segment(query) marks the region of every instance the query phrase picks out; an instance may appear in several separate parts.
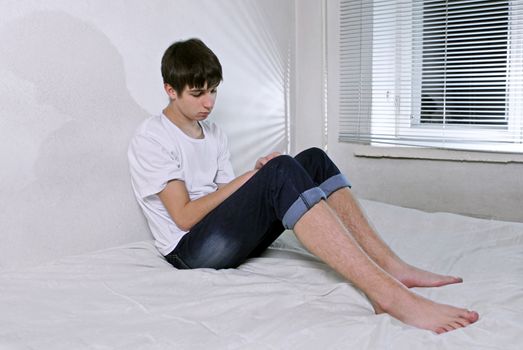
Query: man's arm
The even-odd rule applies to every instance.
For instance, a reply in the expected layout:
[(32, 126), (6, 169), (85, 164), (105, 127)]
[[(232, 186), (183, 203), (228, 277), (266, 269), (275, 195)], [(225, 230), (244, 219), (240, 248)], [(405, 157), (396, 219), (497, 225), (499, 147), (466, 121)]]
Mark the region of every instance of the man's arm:
[(188, 231), (197, 223), (239, 188), (258, 171), (252, 170), (225, 184), (220, 184), (217, 191), (213, 192), (198, 199), (191, 201), (184, 182), (179, 180), (170, 181), (162, 191), (158, 194), (160, 199), (175, 223), (181, 230)]
[(218, 190), (193, 201), (191, 201), (184, 182), (179, 180), (175, 180), (168, 182), (167, 186), (158, 194), (163, 204), (166, 208), (172, 219), (181, 230), (188, 231), (197, 223), (245, 183), (260, 169), (270, 160), (280, 155), (280, 152), (274, 152), (266, 156), (259, 158), (255, 165), (255, 169), (247, 172), (226, 184), (218, 184)]

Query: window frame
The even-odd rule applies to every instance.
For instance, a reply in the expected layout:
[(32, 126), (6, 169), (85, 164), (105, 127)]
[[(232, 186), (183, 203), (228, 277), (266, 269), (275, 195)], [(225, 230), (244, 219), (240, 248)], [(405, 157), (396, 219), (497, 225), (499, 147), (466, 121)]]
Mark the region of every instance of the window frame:
[[(421, 74), (417, 77), (410, 75), (410, 81), (396, 81), (394, 87), (387, 87), (385, 91), (378, 92), (372, 91), (372, 101), (370, 107), (370, 144), (375, 146), (386, 145), (410, 146), (451, 149), (523, 153), (523, 134), (521, 117), (522, 103), (518, 97), (522, 92), (523, 72), (516, 62), (520, 62), (523, 50), (523, 34), (521, 28), (523, 14), (512, 14), (510, 18), (520, 21), (517, 26), (518, 30), (513, 31), (514, 23), (510, 23), (508, 56), (509, 67), (520, 68), (510, 70), (507, 82), (509, 88), (507, 94), (508, 103), (507, 124), (505, 130), (498, 126), (492, 127), (488, 125), (473, 125), (420, 123), (416, 117), (414, 111), (421, 102), (421, 88), (416, 90), (416, 84), (421, 84)], [(393, 64), (395, 70), (404, 69), (405, 62), (401, 63), (402, 55), (412, 55), (411, 37), (407, 37), (400, 44), (395, 46)], [(381, 120), (385, 118), (397, 121), (387, 126), (377, 126), (376, 120)], [(396, 11), (404, 11), (404, 6), (410, 5), (410, 1), (396, 2)], [(372, 71), (372, 84), (380, 86), (375, 77), (375, 70), (373, 66)], [(503, 140), (510, 136), (510, 142), (505, 143), (484, 141), (488, 140)], [(401, 94), (397, 91), (404, 90), (407, 84), (411, 94)], [(410, 115), (410, 121), (406, 124), (404, 119), (400, 121), (403, 115)], [(339, 141), (346, 141), (351, 137), (344, 138), (340, 132)], [(371, 139), (375, 135), (384, 135), (383, 139)], [(345, 111), (340, 108), (340, 123)], [(462, 141), (463, 135), (467, 135), (467, 141)], [(411, 62), (415, 61), (411, 57), (405, 61)], [(410, 28), (411, 33), (415, 32), (415, 28)], [(420, 95), (418, 101), (415, 90)], [(377, 16), (373, 12), (373, 19)]]

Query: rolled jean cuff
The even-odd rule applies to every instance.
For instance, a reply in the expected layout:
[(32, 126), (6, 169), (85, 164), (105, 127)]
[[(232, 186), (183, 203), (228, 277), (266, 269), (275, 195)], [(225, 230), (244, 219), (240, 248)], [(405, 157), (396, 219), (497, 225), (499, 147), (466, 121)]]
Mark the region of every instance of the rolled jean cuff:
[(321, 200), (326, 198), (326, 196), (322, 189), (318, 187), (314, 187), (301, 193), (294, 203), (292, 204), (284, 215), (282, 222), (283, 226), (287, 229), (292, 229), (298, 220), (313, 206)]
[(351, 187), (351, 185), (348, 179), (344, 175), (340, 173), (340, 174), (335, 175), (326, 180), (319, 186), (325, 194), (327, 198), (328, 197), (334, 192), (343, 187)]

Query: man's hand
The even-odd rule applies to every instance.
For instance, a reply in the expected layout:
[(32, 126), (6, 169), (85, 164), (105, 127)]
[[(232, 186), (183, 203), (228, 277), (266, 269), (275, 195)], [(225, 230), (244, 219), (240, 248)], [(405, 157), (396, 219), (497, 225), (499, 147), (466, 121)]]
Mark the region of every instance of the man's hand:
[(272, 153), (264, 157), (259, 158), (256, 163), (254, 169), (257, 170), (261, 169), (264, 165), (272, 159), (281, 155), (281, 153), (279, 152), (272, 152)]

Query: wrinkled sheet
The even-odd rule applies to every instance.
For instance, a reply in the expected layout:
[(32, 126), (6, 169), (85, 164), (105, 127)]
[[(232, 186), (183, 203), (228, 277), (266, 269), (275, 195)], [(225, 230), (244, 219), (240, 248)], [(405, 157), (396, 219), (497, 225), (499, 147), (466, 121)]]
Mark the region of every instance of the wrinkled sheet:
[(470, 327), (441, 335), (407, 326), (387, 315), (374, 315), (370, 304), (364, 295), (303, 249), (291, 232), (287, 232), (261, 257), (250, 260), (239, 268), (217, 271), (208, 269), (181, 271), (172, 268), (158, 253), (149, 241), (139, 242), (112, 249), (62, 259), (54, 263), (15, 271), (0, 271), (0, 349), (316, 349), (523, 349), (523, 224), (484, 220), (443, 213), (429, 213), (368, 201), (361, 201), (369, 216), (386, 241), (407, 261), (436, 272), (463, 276), (464, 284), (433, 288), (416, 288), (415, 292), (438, 301), (477, 310), (482, 318)]

